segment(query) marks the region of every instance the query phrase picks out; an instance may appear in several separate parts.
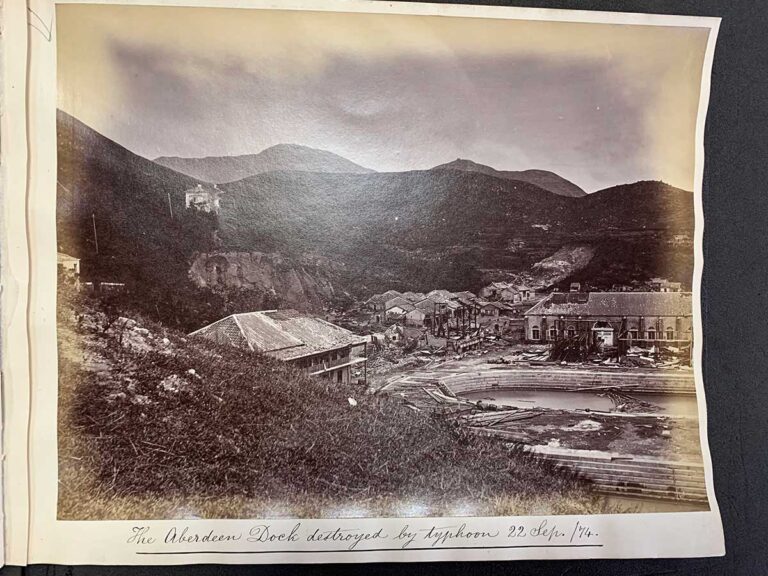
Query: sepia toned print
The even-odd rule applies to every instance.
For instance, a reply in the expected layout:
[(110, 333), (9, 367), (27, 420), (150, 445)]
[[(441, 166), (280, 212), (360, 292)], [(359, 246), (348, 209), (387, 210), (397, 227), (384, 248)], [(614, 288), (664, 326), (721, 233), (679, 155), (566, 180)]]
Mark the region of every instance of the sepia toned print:
[(701, 28), (328, 12), (72, 4), (57, 6), (58, 88), (57, 134), (58, 519), (67, 520), (532, 516), (709, 511), (695, 380), (694, 188), (700, 89), (709, 30)]

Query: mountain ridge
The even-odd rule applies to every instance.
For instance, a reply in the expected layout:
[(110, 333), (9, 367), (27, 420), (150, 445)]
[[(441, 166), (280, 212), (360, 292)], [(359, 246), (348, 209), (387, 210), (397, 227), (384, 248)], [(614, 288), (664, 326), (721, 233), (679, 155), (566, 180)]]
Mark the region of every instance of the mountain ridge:
[[(229, 294), (214, 306), (215, 294), (204, 297), (181, 289), (189, 277), (191, 263), (200, 254), (237, 253), (258, 265), (268, 253), (276, 285), (299, 286), (325, 285), (332, 294), (348, 293), (358, 297), (392, 288), (426, 291), (438, 285), (451, 290), (476, 290), (487, 281), (523, 272), (566, 246), (587, 246), (595, 255), (577, 279), (605, 288), (658, 275), (690, 284), (693, 262), (692, 247), (672, 243), (674, 235), (690, 235), (694, 226), (692, 193), (658, 182), (645, 181), (613, 187), (582, 197), (559, 196), (534, 184), (470, 170), (422, 170), (403, 172), (338, 173), (290, 171), (270, 171), (219, 185), (221, 193), (219, 214), (185, 208), (185, 191), (201, 182), (133, 153), (64, 113), (58, 115), (58, 161), (57, 231), (60, 250), (82, 259), (83, 280), (121, 281), (135, 287), (136, 295), (157, 294), (139, 300), (175, 317), (181, 308), (192, 310), (190, 318), (213, 318), (242, 306), (256, 309), (266, 301), (246, 299), (244, 294)], [(306, 265), (306, 255), (317, 255), (317, 264)], [(95, 250), (93, 220), (97, 226), (99, 251)], [(264, 298), (272, 291), (264, 284)]]
[(330, 151), (297, 144), (276, 144), (257, 153), (227, 156), (184, 157), (174, 156), (161, 156), (152, 160), (157, 164), (177, 171), (209, 183), (222, 184), (239, 180), (262, 173), (280, 170), (334, 173), (373, 173), (371, 169), (364, 167)]
[(508, 171), (498, 170), (490, 166), (467, 159), (458, 158), (453, 161), (433, 167), (431, 170), (456, 170), (481, 173), (511, 180), (517, 180), (527, 182), (538, 186), (548, 191), (562, 196), (575, 197), (582, 197), (588, 195), (585, 191), (574, 183), (551, 171), (536, 169), (530, 169), (519, 171)]

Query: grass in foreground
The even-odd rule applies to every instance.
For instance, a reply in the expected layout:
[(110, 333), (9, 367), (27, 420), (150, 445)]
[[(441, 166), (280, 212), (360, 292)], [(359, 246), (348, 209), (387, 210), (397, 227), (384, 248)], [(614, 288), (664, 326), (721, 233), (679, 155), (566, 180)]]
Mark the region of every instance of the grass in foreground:
[(60, 477), (59, 512), (60, 519), (305, 517), (573, 514), (603, 513), (603, 501), (572, 476), (494, 439), (479, 437), (442, 418), (413, 412), (393, 398), (367, 395), (359, 388), (311, 378), (283, 363), (262, 356), (191, 340), (144, 322), (148, 335), (140, 328), (103, 330), (104, 318), (90, 307), (78, 322), (70, 311), (59, 314), (60, 399), (59, 438)]

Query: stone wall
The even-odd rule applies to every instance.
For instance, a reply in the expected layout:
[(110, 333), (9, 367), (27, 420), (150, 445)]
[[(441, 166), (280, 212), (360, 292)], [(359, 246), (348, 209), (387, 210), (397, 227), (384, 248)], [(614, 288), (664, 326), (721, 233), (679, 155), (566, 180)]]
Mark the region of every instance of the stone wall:
[(588, 370), (538, 369), (515, 368), (511, 369), (489, 370), (451, 375), (441, 379), (441, 383), (458, 395), (469, 392), (499, 389), (529, 389), (574, 390), (607, 386), (620, 386), (623, 391), (662, 393), (695, 394), (695, 385), (693, 372), (689, 370), (671, 371), (637, 371), (629, 372)]

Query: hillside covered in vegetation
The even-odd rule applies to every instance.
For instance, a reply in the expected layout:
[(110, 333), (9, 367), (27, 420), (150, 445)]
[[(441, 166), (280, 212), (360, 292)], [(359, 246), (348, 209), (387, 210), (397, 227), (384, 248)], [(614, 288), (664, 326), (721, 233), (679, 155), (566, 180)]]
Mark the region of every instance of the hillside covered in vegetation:
[(586, 195), (585, 191), (575, 184), (553, 172), (545, 170), (532, 169), (519, 171), (497, 170), (489, 166), (481, 164), (465, 159), (457, 159), (451, 162), (436, 166), (431, 170), (459, 170), (473, 172), (478, 172), (506, 179), (527, 182), (553, 193), (564, 196), (579, 197)]
[(660, 182), (640, 182), (574, 198), (550, 193), (528, 182), (510, 180), (475, 171), (442, 169), (396, 173), (354, 174), (329, 174), (286, 172), (270, 172), (225, 185), (219, 217), (223, 250), (279, 250), (289, 255), (315, 252), (347, 265), (347, 289), (371, 293), (388, 288), (425, 291), (440, 285), (450, 290), (476, 290), (495, 274), (522, 273), (567, 245), (578, 244), (592, 247), (600, 274), (594, 283), (603, 287), (663, 275), (690, 285), (694, 257), (690, 245), (676, 250), (673, 258), (669, 240), (674, 234), (689, 234), (693, 228), (693, 195)]
[(311, 378), (283, 363), (251, 353), (208, 345), (138, 317), (124, 318), (108, 303), (92, 300), (62, 284), (59, 295), (59, 517), (66, 520), (204, 517), (214, 518), (343, 516), (349, 514), (392, 516), (457, 514), (490, 515), (599, 513), (604, 501), (575, 478), (497, 440), (477, 436), (446, 419), (411, 410), (395, 398), (366, 394), (364, 388)]
[[(560, 282), (585, 281), (595, 290), (661, 276), (690, 287), (694, 255), (690, 243), (674, 244), (674, 236), (693, 236), (693, 194), (659, 182), (649, 181), (623, 185), (580, 197), (564, 196), (504, 173), (448, 164), (435, 169), (376, 174), (348, 166), (348, 173), (300, 170), (320, 165), (326, 171), (346, 166), (338, 156), (332, 162), (323, 154), (308, 164), (304, 149), (279, 156), (281, 163), (263, 160), (261, 167), (269, 171), (222, 185), (219, 214), (185, 208), (185, 192), (199, 181), (139, 156), (59, 111), (57, 227), (59, 249), (80, 259), (83, 280), (124, 282), (146, 315), (182, 330), (196, 329), (229, 313), (280, 305), (286, 295), (279, 288), (293, 285), (296, 278), (312, 276), (304, 285), (327, 284), (328, 292), (352, 302), (389, 289), (427, 291), (437, 288), (476, 291), (489, 281), (527, 274), (535, 276), (534, 266), (569, 246), (581, 246), (592, 255), (590, 261)], [(276, 278), (274, 283), (253, 289), (202, 291), (189, 279), (190, 269), (197, 256), (219, 252), (259, 253), (265, 262), (280, 262), (280, 268), (262, 276)], [(309, 294), (311, 302), (323, 302), (322, 294)], [(276, 170), (272, 168), (296, 165), (296, 170)], [(289, 162), (297, 154), (304, 160)], [(307, 268), (306, 261), (319, 263)]]
[(154, 162), (195, 178), (211, 183), (224, 183), (238, 180), (262, 173), (281, 170), (288, 170), (312, 172), (334, 172), (365, 173), (373, 171), (330, 152), (294, 144), (279, 144), (268, 148), (256, 154), (232, 156), (196, 158), (164, 157), (155, 158)]

